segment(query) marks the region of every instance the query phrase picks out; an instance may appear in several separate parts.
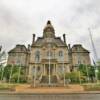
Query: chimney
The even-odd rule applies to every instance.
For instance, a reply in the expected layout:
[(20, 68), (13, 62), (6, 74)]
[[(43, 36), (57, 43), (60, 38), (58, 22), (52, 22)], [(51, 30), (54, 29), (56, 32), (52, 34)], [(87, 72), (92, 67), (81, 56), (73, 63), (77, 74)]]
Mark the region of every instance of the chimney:
[(64, 33), (63, 36), (64, 43), (66, 43), (66, 35)]
[(0, 46), (0, 52), (2, 50), (2, 46)]
[(35, 34), (33, 34), (33, 39), (32, 44), (34, 44), (35, 40)]

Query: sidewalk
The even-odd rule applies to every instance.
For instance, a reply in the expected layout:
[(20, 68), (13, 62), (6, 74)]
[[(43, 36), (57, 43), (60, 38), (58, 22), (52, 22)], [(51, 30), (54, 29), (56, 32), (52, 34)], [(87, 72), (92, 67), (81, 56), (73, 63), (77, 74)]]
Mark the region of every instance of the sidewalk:
[(78, 85), (69, 85), (65, 87), (39, 87), (33, 88), (29, 85), (19, 85), (21, 86), (17, 86), (15, 89), (17, 93), (66, 93), (79, 92), (83, 92), (84, 90), (82, 86)]

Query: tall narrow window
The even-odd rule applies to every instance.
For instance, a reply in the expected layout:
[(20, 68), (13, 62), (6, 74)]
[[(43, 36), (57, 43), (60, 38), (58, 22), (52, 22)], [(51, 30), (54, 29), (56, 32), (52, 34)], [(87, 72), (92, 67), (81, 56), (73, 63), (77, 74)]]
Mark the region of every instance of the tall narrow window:
[(50, 51), (47, 51), (47, 57), (50, 57), (48, 56), (52, 57), (53, 55), (54, 54)]
[(36, 51), (35, 54), (35, 61), (39, 62), (40, 60), (40, 51)]
[(62, 57), (63, 55), (63, 51), (59, 51), (59, 56)]

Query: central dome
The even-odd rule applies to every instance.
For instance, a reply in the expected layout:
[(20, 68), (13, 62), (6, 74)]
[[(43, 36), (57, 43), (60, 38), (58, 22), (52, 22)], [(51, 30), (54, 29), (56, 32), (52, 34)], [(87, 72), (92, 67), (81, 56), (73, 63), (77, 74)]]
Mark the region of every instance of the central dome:
[(44, 29), (43, 30), (43, 37), (54, 37), (55, 35), (55, 31), (52, 25), (50, 20), (48, 20), (46, 25)]

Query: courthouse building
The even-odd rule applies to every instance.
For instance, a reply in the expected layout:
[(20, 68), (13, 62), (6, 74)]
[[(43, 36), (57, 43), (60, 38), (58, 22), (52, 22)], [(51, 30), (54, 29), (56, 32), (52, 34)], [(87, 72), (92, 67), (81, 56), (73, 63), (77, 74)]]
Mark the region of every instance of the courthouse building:
[(49, 20), (43, 30), (43, 34), (42, 37), (37, 37), (39, 38), (35, 39), (35, 34), (33, 34), (33, 38), (32, 43), (30, 46), (29, 44), (27, 49), (24, 45), (17, 44), (15, 48), (14, 48), (8, 52), (8, 64), (20, 65), (25, 67), (26, 73), (28, 77), (28, 81), (29, 81), (33, 82), (34, 80), (38, 83), (36, 84), (49, 84), (49, 85), (53, 83), (57, 84), (61, 84), (59, 83), (62, 82), (63, 78), (62, 77), (64, 73), (74, 71), (76, 70), (78, 65), (80, 64), (84, 64), (87, 65), (91, 64), (90, 61), (89, 51), (84, 48), (81, 44), (76, 44), (72, 46), (71, 45), (66, 43), (66, 38), (64, 33), (63, 36), (63, 40), (59, 37), (56, 36), (55, 30), (50, 21)]

